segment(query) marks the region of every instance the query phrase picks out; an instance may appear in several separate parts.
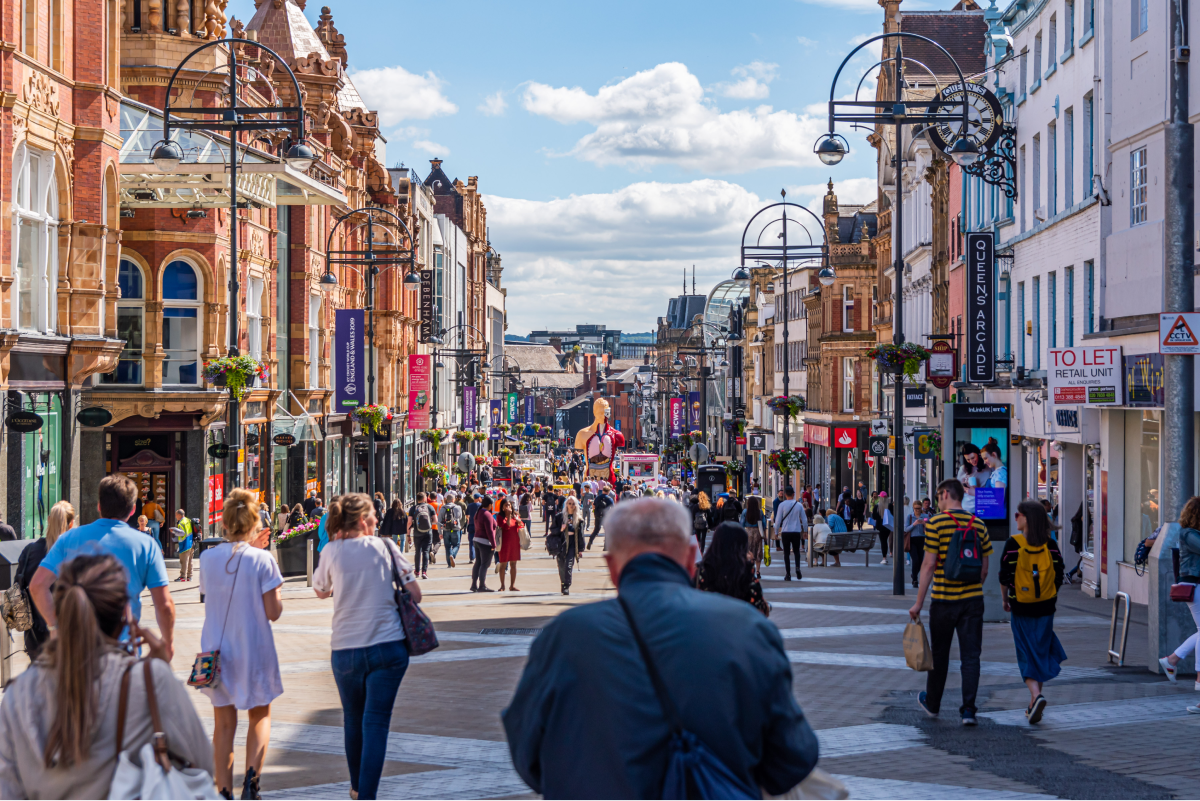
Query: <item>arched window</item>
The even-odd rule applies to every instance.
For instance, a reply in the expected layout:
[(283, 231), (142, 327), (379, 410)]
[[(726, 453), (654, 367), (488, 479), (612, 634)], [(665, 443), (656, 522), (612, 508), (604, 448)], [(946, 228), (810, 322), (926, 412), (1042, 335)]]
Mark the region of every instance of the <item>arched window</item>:
[(200, 361), (199, 356), (200, 334), (199, 330), (200, 292), (199, 278), (194, 267), (186, 261), (176, 259), (165, 266), (162, 279), (164, 309), (163, 314), (162, 339), (165, 356), (163, 363), (163, 384), (195, 386), (200, 382)]
[(16, 290), (13, 296), (11, 325), (22, 330), (54, 333), (56, 317), (57, 256), (58, 252), (57, 229), (58, 200), (54, 177), (55, 159), (53, 153), (22, 145), (17, 151), (14, 162), (13, 252), (15, 259), (13, 277)]
[(117, 338), (125, 341), (125, 346), (119, 357), (116, 369), (103, 377), (102, 384), (142, 385), (143, 381), (143, 367), (145, 287), (142, 271), (136, 263), (128, 259), (121, 259), (118, 274), (120, 297), (117, 302)]

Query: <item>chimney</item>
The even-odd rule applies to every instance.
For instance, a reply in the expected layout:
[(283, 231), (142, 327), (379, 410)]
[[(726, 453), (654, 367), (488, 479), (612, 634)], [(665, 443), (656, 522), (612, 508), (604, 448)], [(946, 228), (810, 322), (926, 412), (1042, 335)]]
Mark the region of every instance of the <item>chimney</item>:
[(436, 170), (440, 168), (444, 160), (437, 158), (430, 160), (432, 170)]
[(549, 343), (552, 348), (559, 353), (563, 352), (562, 351), (562, 339), (559, 337), (549, 337)]

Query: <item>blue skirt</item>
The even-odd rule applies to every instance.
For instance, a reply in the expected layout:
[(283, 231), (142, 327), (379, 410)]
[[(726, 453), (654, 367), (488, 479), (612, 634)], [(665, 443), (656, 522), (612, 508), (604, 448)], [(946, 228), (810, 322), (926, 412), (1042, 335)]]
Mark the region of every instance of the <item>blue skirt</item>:
[(1058, 676), (1060, 672), (1060, 664), (1067, 659), (1067, 655), (1053, 629), (1053, 615), (1041, 617), (1033, 617), (1011, 614), (1011, 625), (1018, 664), (1022, 678), (1045, 682)]

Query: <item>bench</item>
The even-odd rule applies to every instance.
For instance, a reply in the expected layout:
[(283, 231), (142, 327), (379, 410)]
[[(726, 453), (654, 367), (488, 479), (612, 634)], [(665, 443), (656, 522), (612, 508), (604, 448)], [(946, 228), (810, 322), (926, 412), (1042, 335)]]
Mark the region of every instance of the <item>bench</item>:
[(832, 553), (864, 551), (866, 559), (865, 566), (869, 566), (869, 554), (877, 539), (877, 533), (875, 529), (862, 529), (857, 531), (841, 532), (830, 534), (823, 543), (817, 544), (814, 537), (810, 537), (809, 566), (816, 566), (815, 561), (819, 558), (822, 566), (827, 566), (827, 556)]

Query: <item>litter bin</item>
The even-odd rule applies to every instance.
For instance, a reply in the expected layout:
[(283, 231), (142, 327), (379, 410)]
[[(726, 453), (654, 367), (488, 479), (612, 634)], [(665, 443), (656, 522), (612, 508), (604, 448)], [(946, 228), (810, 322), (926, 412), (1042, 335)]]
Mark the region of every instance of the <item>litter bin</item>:
[(15, 580), (15, 574), (20, 556), (23, 551), (27, 546), (35, 541), (34, 539), (23, 539), (11, 541), (0, 541), (0, 591), (10, 588)]

